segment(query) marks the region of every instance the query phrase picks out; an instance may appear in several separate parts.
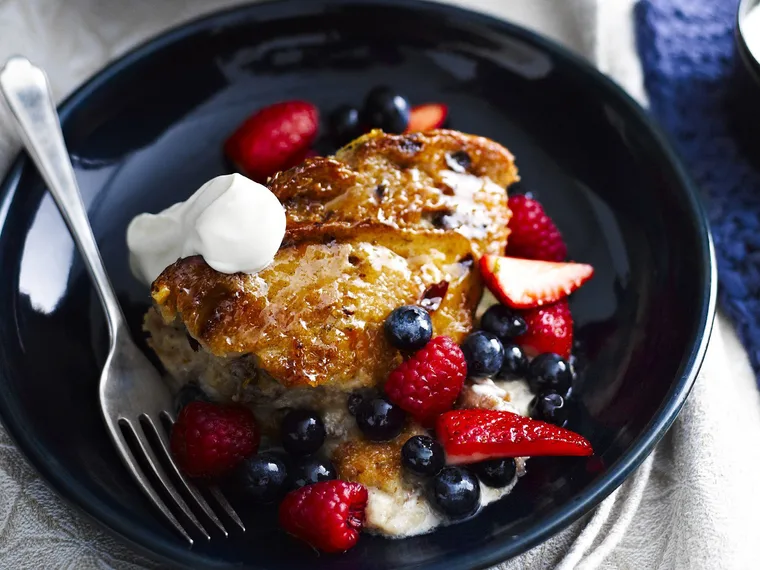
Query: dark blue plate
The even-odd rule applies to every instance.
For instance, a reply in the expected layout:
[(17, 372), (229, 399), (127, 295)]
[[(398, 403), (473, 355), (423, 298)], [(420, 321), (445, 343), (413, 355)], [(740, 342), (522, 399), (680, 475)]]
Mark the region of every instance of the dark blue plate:
[(127, 475), (108, 440), (97, 408), (96, 385), (105, 353), (105, 326), (100, 307), (62, 220), (29, 161), (21, 156), (5, 181), (0, 196), (0, 411), (5, 425), (36, 468), (60, 494), (116, 534), (164, 561), (196, 567), (281, 569), (482, 568), (518, 554), (568, 525), (614, 490), (648, 454), (673, 421), (691, 387), (704, 354), (714, 314), (716, 279), (708, 228), (697, 197), (678, 162), (645, 113), (613, 83), (564, 50), (514, 25), (464, 10), (408, 0), (290, 0), (240, 8), (185, 25), (137, 49), (95, 77), (61, 105), (61, 116), (77, 175), (108, 270), (137, 335), (149, 292), (129, 275), (124, 235), (127, 223), (137, 212), (158, 210), (187, 196), (209, 178), (227, 171), (220, 149), (225, 136), (255, 108), (283, 99), (308, 97), (326, 111), (343, 102), (358, 103), (372, 85), (391, 84), (414, 102), (443, 101), (451, 107), (451, 127), (497, 139), (515, 152), (525, 188), (537, 193), (566, 236), (572, 258), (594, 264), (597, 276), (572, 299), (583, 370), (571, 426), (591, 439), (602, 460), (535, 459), (514, 493), (471, 520), (421, 537), (392, 541), (366, 535), (352, 551), (340, 556), (317, 556), (276, 529), (271, 512), (244, 513), (249, 532), (190, 548), (162, 522)]

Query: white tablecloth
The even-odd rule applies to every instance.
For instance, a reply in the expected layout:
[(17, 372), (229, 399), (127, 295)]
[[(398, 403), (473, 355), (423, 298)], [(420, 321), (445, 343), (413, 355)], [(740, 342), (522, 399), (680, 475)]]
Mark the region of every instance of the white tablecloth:
[[(754, 488), (760, 468), (760, 399), (751, 370), (730, 324), (719, 316), (702, 372), (682, 414), (645, 465), (589, 517), (520, 557), (502, 565), (505, 569), (531, 568), (686, 569), (742, 569), (758, 567), (754, 541), (760, 531), (760, 494)], [(47, 69), (57, 99), (64, 97), (91, 74), (138, 43), (164, 29), (204, 13), (239, 3), (231, 0), (0, 0), (0, 61), (20, 52)], [(136, 555), (75, 513), (46, 487), (0, 428), (0, 568), (143, 568), (157, 565)], [(544, 33), (590, 59), (645, 104), (639, 65), (635, 54), (630, 13), (633, 0), (447, 0), (501, 16)], [(19, 147), (10, 131), (5, 109), (0, 108), (0, 171), (5, 171)]]

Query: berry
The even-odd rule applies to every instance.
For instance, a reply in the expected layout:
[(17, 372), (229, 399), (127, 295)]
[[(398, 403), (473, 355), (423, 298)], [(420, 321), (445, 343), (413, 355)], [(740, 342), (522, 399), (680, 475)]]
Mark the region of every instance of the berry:
[(468, 464), (485, 460), (528, 456), (587, 456), (593, 453), (591, 445), (585, 438), (566, 429), (506, 411), (473, 408), (449, 411), (439, 416), (436, 425), (436, 435), (445, 449), (448, 465)]
[(463, 386), (467, 373), (467, 367), (462, 350), (449, 337), (440, 336), (431, 340), (426, 346), (396, 368), (390, 375), (384, 388), (388, 398), (425, 425), (431, 423), (437, 415), (452, 408)]
[(512, 338), (524, 334), (527, 330), (527, 324), (521, 316), (503, 305), (493, 305), (482, 316), (480, 322), (480, 328), (497, 336), (502, 343), (507, 343)]
[(429, 499), (438, 510), (452, 518), (464, 518), (474, 514), (480, 506), (480, 487), (476, 476), (466, 468), (456, 467), (445, 467), (430, 481), (428, 489)]
[(319, 414), (313, 410), (295, 409), (287, 413), (281, 424), (281, 435), (283, 448), (292, 455), (308, 455), (317, 451), (323, 445), (326, 435), (325, 426)]
[(183, 408), (193, 401), (199, 401), (210, 402), (209, 398), (203, 390), (193, 381), (182, 386), (174, 397), (175, 413), (179, 414)]
[(325, 552), (342, 552), (354, 546), (358, 540), (365, 518), (365, 513), (368, 497), (367, 489), (362, 484), (336, 480), (331, 480), (309, 485), (290, 492), (285, 497), (279, 506), (279, 523), (286, 532)]
[(381, 129), (387, 133), (401, 134), (407, 129), (410, 115), (410, 108), (407, 100), (387, 87), (381, 86), (371, 90), (366, 99), (362, 113), (362, 122), (369, 127)]
[(416, 351), (424, 347), (432, 337), (433, 329), (430, 314), (424, 309), (415, 305), (409, 305), (395, 308), (385, 320), (384, 327), (386, 336), (391, 345), (398, 349), (408, 351)]
[(356, 414), (356, 423), (367, 439), (374, 441), (387, 441), (393, 439), (400, 434), (404, 427), (406, 415), (402, 408), (381, 397), (364, 400), (359, 407)]
[(276, 501), (284, 491), (285, 483), (288, 474), (284, 462), (273, 454), (263, 453), (246, 458), (233, 469), (225, 478), (225, 486), (237, 497), (258, 504), (270, 503)]
[(568, 415), (568, 409), (565, 400), (561, 395), (554, 391), (542, 391), (534, 399), (531, 404), (532, 409), (531, 414), (533, 418), (553, 424), (562, 427), (567, 423)]
[(590, 265), (578, 263), (562, 263), (532, 260), (490, 255), (484, 255), (480, 260), (480, 270), (486, 285), (499, 301), (513, 308), (522, 309), (536, 307), (553, 303), (568, 296), (592, 277), (594, 270)]
[(478, 476), (481, 482), (490, 487), (503, 487), (511, 483), (516, 475), (516, 463), (514, 458), (503, 458), (479, 462), (469, 466)]
[(528, 324), (528, 332), (514, 339), (528, 355), (535, 355), (550, 352), (558, 354), (565, 358), (570, 358), (573, 340), (573, 321), (567, 301), (563, 300), (552, 305), (523, 311), (522, 315)]
[(358, 392), (354, 392), (348, 395), (347, 402), (347, 408), (349, 412), (352, 416), (356, 416), (359, 407), (364, 399), (364, 396)]
[(337, 479), (337, 472), (332, 462), (327, 459), (316, 457), (307, 457), (292, 460), (288, 474), (288, 484), (289, 488), (294, 489), (324, 481)]
[(446, 105), (439, 103), (429, 103), (413, 106), (411, 109), (407, 128), (405, 132), (419, 132), (441, 128), (446, 121), (448, 113), (448, 109)]
[(276, 172), (295, 166), (304, 160), (318, 133), (319, 121), (319, 113), (315, 106), (308, 102), (295, 100), (277, 103), (259, 110), (240, 125), (224, 144), (225, 155), (232, 161), (241, 172), (253, 179), (263, 183)]
[(504, 379), (509, 380), (514, 379), (523, 378), (527, 375), (529, 363), (526, 355), (521, 347), (515, 344), (506, 344), (504, 347), (504, 357), (503, 364), (497, 376), (500, 379)]
[(557, 354), (553, 353), (543, 353), (535, 357), (531, 362), (529, 366), (527, 379), (530, 387), (533, 392), (540, 392), (549, 389), (557, 392), (560, 394), (567, 394), (572, 384), (572, 372), (570, 366), (567, 361)]
[(172, 428), (170, 445), (172, 453), (179, 467), (190, 477), (212, 477), (220, 475), (231, 469), (245, 458), (257, 452), (260, 439), (259, 429), (250, 410), (240, 406), (223, 406), (205, 402), (197, 401), (189, 404), (182, 410)]
[(478, 331), (469, 335), (462, 344), (461, 349), (464, 354), (467, 365), (467, 373), (469, 378), (485, 378), (493, 376), (498, 373), (502, 366), (504, 358), (504, 349), (498, 338), (494, 335), (485, 331)]
[(550, 217), (546, 215), (542, 205), (532, 197), (525, 195), (510, 195), (507, 203), (513, 215), (509, 223), (510, 234), (506, 252), (508, 256), (531, 259), (551, 261), (564, 261), (567, 256), (567, 248), (557, 227)]
[(430, 437), (421, 435), (410, 437), (403, 446), (401, 451), (402, 455), (402, 464), (409, 470), (419, 475), (432, 476), (439, 472), (445, 465), (445, 456), (443, 448), (437, 441)]
[(328, 117), (327, 121), (329, 132), (334, 144), (338, 147), (342, 147), (361, 135), (363, 131), (360, 119), (360, 114), (359, 110), (348, 105), (342, 105), (334, 110)]

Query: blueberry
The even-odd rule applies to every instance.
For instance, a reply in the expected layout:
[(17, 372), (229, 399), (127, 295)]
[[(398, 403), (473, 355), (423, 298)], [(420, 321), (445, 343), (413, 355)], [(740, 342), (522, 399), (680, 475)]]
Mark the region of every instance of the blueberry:
[(312, 456), (313, 457), (298, 458), (293, 460), (289, 466), (288, 475), (288, 488), (291, 490), (322, 481), (337, 479), (337, 472), (333, 464), (328, 459)]
[(326, 434), (324, 423), (318, 413), (312, 410), (296, 409), (287, 413), (281, 424), (281, 435), (283, 448), (292, 455), (308, 455), (317, 451), (323, 444)]
[(194, 382), (190, 382), (181, 387), (174, 398), (175, 411), (177, 414), (186, 406), (190, 403), (196, 401), (200, 401), (209, 402), (210, 400), (204, 391)]
[(414, 304), (395, 308), (386, 319), (384, 325), (385, 333), (391, 345), (401, 350), (414, 351), (421, 349), (429, 342), (432, 337), (433, 329), (430, 314), (424, 309)]
[(374, 441), (388, 441), (399, 435), (404, 427), (406, 416), (405, 412), (399, 407), (385, 399), (380, 397), (364, 400), (359, 407), (356, 414), (357, 424), (367, 439)]
[(237, 465), (224, 479), (224, 484), (233, 496), (260, 504), (275, 502), (283, 493), (287, 476), (287, 470), (284, 462), (273, 454), (262, 453), (247, 458)]
[(528, 326), (524, 318), (502, 305), (494, 305), (487, 310), (481, 318), (480, 327), (484, 330), (493, 334), (499, 338), (503, 343), (507, 343), (512, 338), (524, 334), (527, 330)]
[(347, 408), (349, 412), (352, 416), (355, 416), (364, 398), (362, 394), (358, 392), (354, 392), (348, 395), (347, 402)]
[(466, 338), (461, 347), (466, 360), (468, 377), (473, 378), (484, 378), (496, 375), (502, 367), (504, 356), (504, 349), (502, 344), (496, 336), (486, 331), (478, 331), (471, 334)]
[(531, 362), (529, 366), (527, 379), (531, 390), (537, 393), (547, 389), (551, 389), (561, 394), (566, 394), (572, 386), (572, 372), (568, 362), (558, 355), (554, 353), (544, 353), (535, 357)]
[(536, 419), (544, 421), (562, 427), (567, 423), (569, 413), (565, 398), (556, 392), (551, 390), (547, 390), (538, 394), (531, 403), (531, 416)]
[(432, 476), (439, 472), (445, 465), (445, 456), (443, 448), (440, 443), (430, 437), (421, 435), (410, 437), (402, 447), (402, 464), (411, 471), (419, 475), (423, 475)]
[(479, 479), (486, 485), (490, 487), (503, 487), (511, 483), (516, 475), (516, 461), (512, 458), (504, 458), (484, 461), (468, 466), (477, 474)]
[(474, 514), (480, 506), (480, 485), (475, 475), (468, 469), (450, 466), (444, 468), (430, 481), (428, 489), (429, 499), (434, 507), (452, 518), (463, 518)]
[(362, 134), (362, 129), (359, 110), (348, 105), (342, 105), (329, 114), (327, 120), (329, 132), (333, 142), (338, 147), (342, 147)]
[(527, 376), (529, 364), (527, 357), (520, 346), (513, 344), (504, 344), (504, 358), (502, 366), (497, 376), (501, 379), (512, 379), (523, 378)]
[(410, 106), (406, 99), (388, 87), (380, 86), (371, 90), (366, 99), (362, 113), (362, 122), (372, 128), (379, 128), (388, 133), (402, 134), (408, 126), (410, 111)]

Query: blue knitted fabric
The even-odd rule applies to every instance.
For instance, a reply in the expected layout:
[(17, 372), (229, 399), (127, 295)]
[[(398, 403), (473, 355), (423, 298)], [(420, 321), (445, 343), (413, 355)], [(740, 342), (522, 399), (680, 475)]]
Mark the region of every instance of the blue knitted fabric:
[[(760, 383), (760, 170), (734, 136), (732, 118), (736, 116), (734, 98), (736, 94), (734, 30), (738, 0), (639, 0), (635, 12), (637, 41), (652, 112), (670, 135), (698, 187), (704, 192), (717, 252), (719, 279), (719, 301), (723, 310), (733, 319)], [(755, 97), (756, 138), (760, 148), (760, 87)]]

